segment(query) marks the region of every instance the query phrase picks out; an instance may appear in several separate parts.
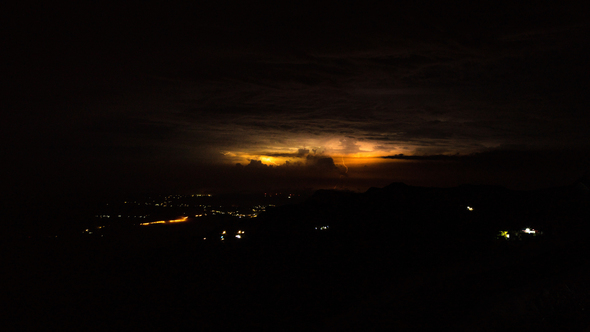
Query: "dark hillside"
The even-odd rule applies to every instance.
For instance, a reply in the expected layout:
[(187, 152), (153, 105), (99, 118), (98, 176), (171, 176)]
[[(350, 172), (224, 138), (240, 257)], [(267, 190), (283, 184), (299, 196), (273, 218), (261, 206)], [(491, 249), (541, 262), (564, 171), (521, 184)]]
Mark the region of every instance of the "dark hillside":
[(372, 188), (364, 193), (321, 190), (301, 204), (276, 207), (253, 219), (215, 218), (207, 222), (148, 226), (140, 229), (129, 227), (102, 233), (102, 237), (80, 237), (13, 240), (3, 243), (3, 302), (8, 304), (5, 316), (12, 325), (25, 329), (67, 328), (96, 330), (154, 328), (197, 328), (205, 330), (223, 330), (237, 328), (350, 331), (390, 328), (401, 330), (420, 330), (444, 327), (467, 331), (491, 331), (513, 329), (536, 331), (581, 330), (589, 326), (590, 276), (585, 268), (590, 263), (589, 232), (589, 198), (575, 186), (524, 192), (486, 186), (463, 186), (455, 188), (422, 188), (396, 183), (384, 188)]

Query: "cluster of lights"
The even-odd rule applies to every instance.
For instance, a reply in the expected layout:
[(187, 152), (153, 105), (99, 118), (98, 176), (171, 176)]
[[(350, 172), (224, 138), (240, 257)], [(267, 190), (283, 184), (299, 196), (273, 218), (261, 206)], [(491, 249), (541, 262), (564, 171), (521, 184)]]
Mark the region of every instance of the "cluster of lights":
[[(81, 233), (85, 234), (92, 235), (94, 232), (89, 229), (86, 229)], [(106, 226), (98, 226), (97, 228), (99, 229), (104, 227)], [(102, 237), (104, 237), (104, 235), (99, 235)], [(55, 237), (57, 238), (58, 236), (56, 235)]]
[[(236, 211), (228, 211), (214, 210), (210, 210), (211, 214), (214, 215), (219, 214), (224, 215), (226, 214), (231, 216), (240, 218), (244, 217), (248, 217), (253, 218), (258, 216), (258, 214), (257, 213), (247, 214), (240, 213)], [(255, 211), (254, 209), (251, 210)]]
[[(150, 215), (142, 215), (136, 216), (138, 215), (132, 216), (129, 215), (125, 216), (121, 215), (117, 215), (118, 218), (126, 217), (127, 218), (145, 218), (149, 216)], [(108, 215), (95, 215), (96, 218), (109, 218), (112, 216)]]
[[(520, 239), (522, 234), (527, 234), (532, 235), (534, 236), (538, 234), (542, 234), (542, 232), (541, 231), (530, 228), (526, 228), (519, 231), (512, 231), (513, 235), (515, 235), (517, 239)], [(511, 239), (510, 238), (510, 231), (500, 231), (498, 235), (499, 238), (503, 238), (507, 240)]]
[[(241, 239), (245, 232), (241, 230), (238, 230), (236, 234), (235, 233), (235, 238), (240, 239)], [(227, 233), (226, 229), (221, 232), (220, 240), (223, 241), (225, 240), (225, 236)], [(206, 240), (206, 238), (203, 239)]]
[[(170, 195), (154, 199), (148, 197), (149, 201), (141, 202), (143, 201), (124, 201), (123, 204), (127, 204), (146, 205), (150, 206), (152, 205), (160, 207), (190, 207), (190, 204), (183, 203), (175, 205), (172, 204), (175, 200), (192, 197), (211, 197), (211, 194), (194, 194), (192, 195)], [(198, 205), (201, 206), (203, 205)]]
[(329, 228), (330, 227), (326, 225), (326, 226), (315, 227), (315, 230), (328, 230)]
[(505, 238), (507, 241), (510, 237), (509, 231), (500, 231), (500, 232), (499, 236)]
[(466, 207), (468, 211), (473, 211), (474, 209), (472, 208), (474, 207), (468, 206)]

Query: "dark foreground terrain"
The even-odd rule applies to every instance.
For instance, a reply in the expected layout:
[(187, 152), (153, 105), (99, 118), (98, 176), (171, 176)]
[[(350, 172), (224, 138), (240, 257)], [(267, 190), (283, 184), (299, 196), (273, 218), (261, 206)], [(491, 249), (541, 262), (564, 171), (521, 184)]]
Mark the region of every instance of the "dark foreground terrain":
[(213, 227), (198, 227), (198, 220), (191, 223), (122, 228), (115, 231), (66, 238), (12, 239), (2, 243), (2, 308), (3, 326), (26, 330), (118, 330), (161, 329), (235, 330), (247, 328), (258, 330), (293, 330), (348, 331), (392, 329), (397, 330), (428, 330), (446, 327), (456, 331), (584, 331), (590, 326), (590, 241), (590, 196), (583, 182), (567, 187), (525, 192), (511, 191), (500, 187), (470, 186), (444, 189), (412, 187), (397, 183), (381, 189), (374, 188), (362, 194), (333, 191), (319, 191), (304, 203), (276, 208), (256, 218), (237, 221), (221, 221)]

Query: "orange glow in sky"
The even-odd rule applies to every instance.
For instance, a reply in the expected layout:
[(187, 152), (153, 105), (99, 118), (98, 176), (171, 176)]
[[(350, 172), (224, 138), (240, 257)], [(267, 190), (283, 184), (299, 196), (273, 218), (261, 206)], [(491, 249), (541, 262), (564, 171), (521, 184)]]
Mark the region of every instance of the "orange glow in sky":
[(284, 165), (288, 162), (292, 164), (300, 163), (305, 164), (307, 155), (312, 155), (320, 157), (331, 157), (334, 161), (335, 165), (343, 167), (391, 162), (391, 160), (384, 159), (380, 157), (401, 153), (405, 153), (412, 152), (407, 150), (399, 151), (396, 149), (386, 150), (373, 148), (381, 143), (355, 142), (348, 142), (344, 139), (331, 138), (323, 141), (311, 142), (316, 144), (304, 145), (300, 147), (276, 146), (269, 146), (257, 151), (248, 151), (248, 149), (241, 151), (223, 151), (222, 154), (226, 162), (234, 164), (239, 163), (245, 165), (249, 164), (251, 160), (257, 160), (266, 165), (273, 166), (279, 166)]

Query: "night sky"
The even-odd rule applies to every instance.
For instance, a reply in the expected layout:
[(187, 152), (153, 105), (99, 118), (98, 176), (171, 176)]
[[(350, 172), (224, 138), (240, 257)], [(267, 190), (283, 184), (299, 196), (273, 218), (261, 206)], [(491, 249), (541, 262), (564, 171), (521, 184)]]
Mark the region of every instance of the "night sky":
[(184, 193), (299, 188), (329, 188), (361, 190), (397, 181), (420, 186), (454, 186), (466, 183), (501, 185), (518, 190), (570, 184), (590, 171), (589, 52), (589, 6), (537, 1), (533, 7), (515, 2), (413, 2), (409, 6), (394, 4), (311, 1), (235, 2), (211, 1), (208, 6), (198, 2), (185, 6), (127, 1), (112, 5), (101, 3), (89, 6), (50, 2), (41, 7), (17, 6), (8, 11), (6, 47), (9, 57), (2, 75), (7, 79), (1, 123), (5, 194), (98, 193), (161, 191)]

